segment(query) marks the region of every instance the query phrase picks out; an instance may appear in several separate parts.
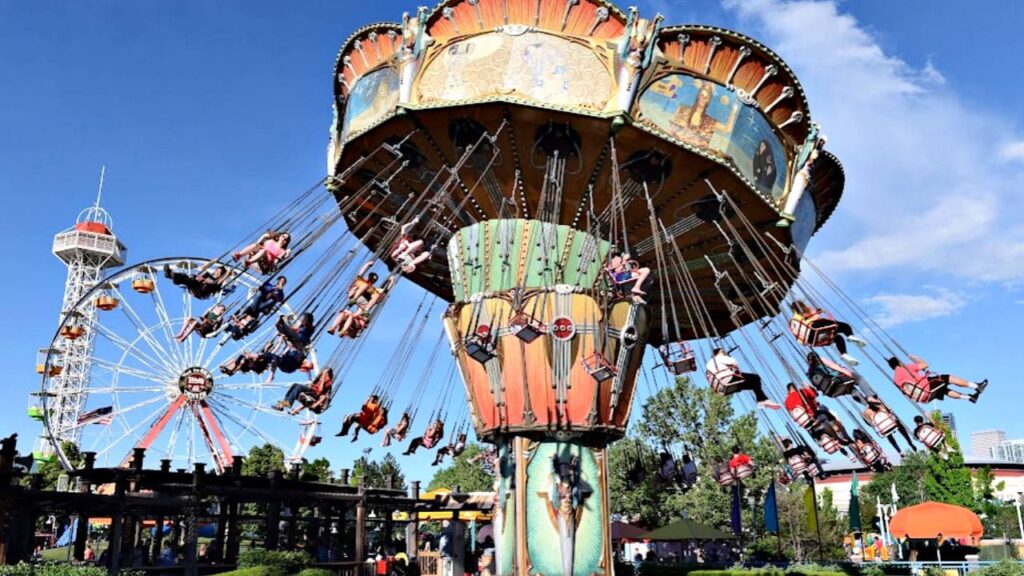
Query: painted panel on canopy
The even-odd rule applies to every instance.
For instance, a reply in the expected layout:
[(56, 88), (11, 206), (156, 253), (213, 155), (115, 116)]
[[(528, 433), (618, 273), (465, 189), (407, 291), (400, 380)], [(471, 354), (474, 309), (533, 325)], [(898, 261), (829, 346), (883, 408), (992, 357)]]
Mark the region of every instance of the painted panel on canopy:
[(557, 283), (556, 278), (558, 256), (557, 225), (545, 222), (530, 220), (530, 234), (527, 258), (526, 260), (527, 266), (524, 285), (530, 287), (536, 287), (540, 286), (549, 287)]
[[(501, 416), (498, 401), (492, 390), (485, 366), (473, 359), (463, 349), (459, 352), (459, 357), (463, 364), (464, 372), (473, 391), (473, 399), (477, 405), (484, 429), (492, 429), (501, 425)], [(461, 341), (465, 341), (466, 336), (476, 329), (476, 314), (473, 305), (464, 305), (458, 312), (457, 330), (456, 332)], [(481, 314), (480, 322), (485, 324), (487, 317)], [(486, 306), (481, 312), (487, 311)]]
[(806, 189), (804, 194), (797, 203), (794, 216), (795, 219), (790, 228), (793, 244), (798, 247), (802, 254), (805, 250), (815, 230), (817, 221), (817, 209), (810, 189)]
[(496, 220), (483, 223), (490, 228), (489, 236), (493, 244), (491, 250), (488, 279), (488, 290), (495, 291), (508, 291), (518, 286), (518, 280), (517, 275), (520, 249), (522, 245), (522, 238), (523, 220)]
[[(609, 380), (600, 388), (599, 407), (599, 417), (602, 423), (620, 425), (625, 423), (618, 421), (619, 411), (613, 413), (611, 409), (612, 389), (613, 380)], [(619, 301), (612, 305), (608, 313), (608, 325), (620, 330), (626, 325), (632, 304), (628, 301)], [(605, 354), (609, 361), (617, 365), (618, 354), (621, 348), (621, 340), (616, 337), (608, 337), (605, 346)], [(644, 342), (640, 340), (633, 348), (631, 360), (627, 365), (626, 374), (636, 374), (630, 370), (636, 367), (636, 362), (631, 361), (642, 357)], [(649, 328), (644, 309), (640, 308), (637, 312), (635, 325), (639, 334), (645, 334)], [(618, 401), (620, 410), (623, 402), (632, 402), (632, 387), (627, 388), (628, 380), (624, 385)], [(627, 389), (631, 392), (627, 397), (626, 393)]]
[(597, 281), (607, 259), (608, 241), (595, 242), (592, 236), (582, 233), (576, 233), (565, 264), (565, 283), (586, 288), (593, 288)]
[(384, 67), (359, 78), (348, 95), (341, 137), (341, 142), (347, 142), (353, 137), (375, 124), (394, 111), (399, 97), (399, 76), (389, 67)]
[[(558, 421), (555, 392), (552, 385), (553, 381), (550, 335), (545, 335), (524, 347), (527, 373), (525, 382), (528, 387), (532, 406), (538, 424), (545, 425)], [(554, 312), (554, 300), (550, 293), (541, 293), (524, 299), (524, 310), (550, 327)]]
[[(571, 574), (575, 576), (589, 576), (608, 572), (607, 566), (603, 568), (605, 516), (601, 494), (601, 486), (604, 481), (594, 450), (573, 443), (555, 442), (540, 442), (532, 445), (527, 471), (526, 502), (526, 532), (528, 557), (531, 564), (530, 574), (563, 575), (562, 531), (560, 523), (571, 522), (575, 527), (575, 539), (569, 551), (573, 567)], [(568, 464), (573, 457), (578, 458), (579, 468), (578, 478), (561, 483), (554, 468), (555, 462)], [(575, 502), (575, 514), (570, 513), (574, 510), (569, 502)], [(562, 510), (570, 512), (567, 516)]]
[[(593, 406), (599, 386), (598, 382), (586, 371), (582, 360), (599, 348), (595, 332), (603, 319), (598, 302), (589, 296), (574, 294), (571, 298), (572, 317), (577, 327), (577, 334), (573, 341), (569, 380), (568, 401), (566, 407), (567, 417), (574, 427), (584, 426)], [(589, 328), (591, 333), (581, 333), (583, 327)], [(604, 423), (599, 420), (597, 424)]]
[(454, 102), (504, 96), (512, 96), (531, 99), (546, 105), (569, 106), (597, 111), (603, 109), (613, 93), (613, 80), (607, 67), (590, 47), (542, 32), (526, 31), (526, 27), (509, 27), (507, 32), (489, 32), (456, 42), (442, 48), (440, 53), (428, 63), (418, 83), (420, 103)]
[(784, 196), (787, 167), (787, 159), (784, 146), (771, 125), (756, 107), (747, 105), (740, 101), (734, 92), (719, 84), (684, 74), (671, 74), (656, 81), (643, 92), (638, 103), (641, 119), (649, 121), (675, 139), (731, 161), (745, 178), (760, 192), (777, 200)]

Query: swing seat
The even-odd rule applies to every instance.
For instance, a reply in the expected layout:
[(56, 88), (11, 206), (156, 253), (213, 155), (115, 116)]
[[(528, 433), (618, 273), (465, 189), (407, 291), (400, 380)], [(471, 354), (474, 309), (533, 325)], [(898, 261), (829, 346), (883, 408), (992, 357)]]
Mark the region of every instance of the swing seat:
[(70, 340), (74, 340), (80, 337), (84, 334), (85, 330), (83, 326), (75, 324), (61, 326), (60, 335), (66, 339)]
[(322, 414), (329, 406), (330, 402), (327, 403), (316, 408), (311, 408), (318, 398), (313, 395), (306, 393), (301, 393), (298, 398), (298, 401), (305, 407), (316, 414)]
[(103, 311), (109, 311), (113, 310), (117, 308), (119, 304), (119, 300), (111, 296), (100, 296), (95, 299), (95, 306), (99, 309)]
[(820, 373), (813, 373), (810, 378), (812, 384), (826, 396), (832, 398), (836, 398), (851, 394), (855, 388), (856, 382), (855, 378), (847, 376), (843, 374), (831, 376)]
[(930, 378), (933, 374), (929, 373), (924, 377), (914, 381), (905, 381), (900, 383), (899, 387), (903, 394), (910, 399), (915, 402), (923, 404), (930, 401), (932, 395)]
[(793, 475), (797, 476), (804, 473), (808, 468), (808, 462), (802, 455), (798, 454), (791, 456), (787, 459), (787, 463), (792, 471)]
[(927, 426), (915, 431), (915, 437), (928, 448), (934, 450), (939, 448), (944, 443), (945, 435), (941, 430), (933, 426)]
[(485, 365), (487, 362), (496, 357), (496, 346), (489, 334), (486, 335), (475, 333), (466, 337), (464, 343), (467, 354), (472, 358), (478, 362)]
[(624, 292), (632, 289), (631, 284), (635, 283), (636, 277), (632, 272), (640, 268), (639, 263), (631, 259), (623, 263), (622, 267), (624, 270), (617, 271), (606, 266), (605, 271), (612, 286), (618, 290)]
[(680, 341), (663, 345), (658, 348), (660, 354), (664, 365), (669, 372), (674, 375), (681, 375), (686, 373), (695, 372), (697, 369), (697, 363), (695, 355), (691, 347), (685, 342)]
[(813, 320), (808, 320), (801, 318), (791, 318), (789, 324), (789, 328), (791, 332), (800, 343), (808, 346), (817, 347), (828, 346), (832, 344), (835, 338), (837, 330), (837, 324), (833, 321), (821, 326), (813, 327), (813, 321), (824, 319), (832, 320), (831, 315), (824, 311), (819, 310), (817, 315)]
[(873, 419), (872, 426), (880, 436), (885, 437), (890, 435), (898, 429), (898, 421), (893, 414), (882, 412), (877, 412)]
[(151, 278), (137, 278), (131, 281), (131, 288), (138, 293), (143, 294), (147, 294), (153, 292), (155, 288), (155, 281)]
[(834, 454), (840, 450), (841, 446), (838, 440), (828, 435), (822, 434), (816, 438), (816, 441), (821, 448), (828, 454)]
[(729, 487), (736, 483), (738, 479), (727, 465), (722, 465), (724, 466), (716, 467), (713, 473), (713, 477), (718, 484), (723, 487)]
[(871, 466), (877, 462), (881, 456), (880, 450), (873, 444), (866, 444), (860, 452), (860, 455), (863, 461), (867, 466)]
[(602, 354), (596, 351), (592, 354), (582, 359), (582, 363), (584, 370), (594, 378), (599, 383), (614, 378), (617, 374), (617, 368)]
[(310, 438), (309, 446), (312, 447), (317, 445), (322, 441), (322, 437), (318, 435), (315, 435)]
[(725, 396), (730, 395), (738, 391), (744, 382), (740, 372), (729, 367), (723, 367), (716, 371), (707, 371), (706, 376), (708, 383), (716, 393)]
[(751, 464), (743, 464), (731, 469), (732, 474), (737, 480), (741, 480), (750, 477), (754, 472), (754, 466)]
[(519, 312), (509, 321), (508, 328), (510, 332), (524, 342), (528, 344), (532, 342), (541, 336), (548, 333), (547, 326), (532, 316), (524, 312)]
[(789, 413), (798, 426), (804, 429), (809, 429), (813, 423), (813, 419), (809, 411), (803, 405), (799, 405), (790, 410)]

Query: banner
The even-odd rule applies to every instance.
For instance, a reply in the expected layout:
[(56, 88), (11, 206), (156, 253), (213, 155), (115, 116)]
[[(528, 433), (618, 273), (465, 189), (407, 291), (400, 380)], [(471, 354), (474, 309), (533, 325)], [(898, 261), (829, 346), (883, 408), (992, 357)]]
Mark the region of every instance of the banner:
[(732, 529), (733, 533), (737, 535), (742, 535), (740, 492), (740, 486), (738, 483), (733, 485), (733, 493), (731, 517)]
[(766, 495), (764, 505), (764, 521), (767, 532), (771, 534), (779, 534), (779, 528), (778, 515), (776, 497), (775, 484), (773, 481), (769, 486)]
[(862, 531), (860, 515), (859, 499), (858, 478), (856, 472), (854, 472), (851, 484), (851, 492), (850, 501), (848, 509), (849, 527), (850, 532), (859, 533)]
[(804, 504), (807, 521), (806, 527), (809, 532), (816, 532), (818, 524), (817, 519), (817, 514), (814, 490), (813, 486), (809, 486), (806, 490), (804, 496)]

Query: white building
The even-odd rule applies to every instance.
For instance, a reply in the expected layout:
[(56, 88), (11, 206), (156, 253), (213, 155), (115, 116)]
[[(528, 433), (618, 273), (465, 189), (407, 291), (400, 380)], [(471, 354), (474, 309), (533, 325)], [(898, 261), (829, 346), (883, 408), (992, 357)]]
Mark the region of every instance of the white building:
[(1004, 431), (994, 429), (975, 432), (971, 433), (971, 455), (977, 458), (991, 458), (991, 448), (1001, 444), (1006, 440), (1006, 435)]
[(1024, 439), (1019, 439), (1015, 440), (1005, 440), (999, 444), (990, 448), (990, 454), (992, 458), (1003, 460), (1011, 462), (1024, 464)]

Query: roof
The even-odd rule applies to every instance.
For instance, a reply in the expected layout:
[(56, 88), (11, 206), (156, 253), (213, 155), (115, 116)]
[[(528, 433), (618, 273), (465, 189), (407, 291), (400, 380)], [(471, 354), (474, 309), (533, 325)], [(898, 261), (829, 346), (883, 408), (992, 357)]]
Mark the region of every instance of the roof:
[[(969, 468), (978, 468), (987, 467), (999, 470), (1024, 470), (1024, 464), (995, 458), (983, 458), (964, 456), (965, 465)], [(870, 473), (869, 469), (861, 463), (853, 463), (848, 460), (835, 460), (824, 464), (822, 468), (826, 476), (848, 474), (855, 472), (859, 474)], [(896, 454), (886, 454), (889, 460), (894, 466), (900, 463), (900, 457)]]
[(625, 522), (617, 521), (611, 522), (611, 540), (615, 541), (622, 540), (642, 540), (647, 532), (645, 529), (639, 527)]
[(642, 535), (644, 539), (666, 541), (705, 540), (735, 539), (735, 536), (712, 527), (689, 520), (683, 519)]

